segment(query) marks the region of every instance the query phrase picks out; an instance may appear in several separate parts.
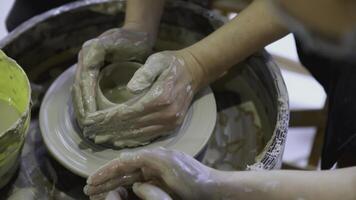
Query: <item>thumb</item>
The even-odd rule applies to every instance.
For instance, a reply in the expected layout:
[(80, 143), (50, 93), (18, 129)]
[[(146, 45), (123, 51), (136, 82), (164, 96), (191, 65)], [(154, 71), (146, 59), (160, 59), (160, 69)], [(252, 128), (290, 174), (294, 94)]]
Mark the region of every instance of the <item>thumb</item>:
[(134, 184), (133, 185), (133, 192), (140, 198), (144, 200), (172, 200), (172, 198), (164, 191), (158, 187), (154, 185), (147, 183), (136, 183)]
[(115, 190), (111, 191), (106, 195), (105, 200), (127, 200), (128, 198), (128, 194), (126, 189), (122, 187), (120, 187)]
[(141, 92), (151, 86), (152, 84), (159, 75), (166, 69), (170, 66), (171, 62), (171, 56), (166, 53), (156, 53), (149, 57), (144, 65), (136, 71), (134, 75), (131, 79), (127, 85), (127, 88), (133, 93), (137, 93)]

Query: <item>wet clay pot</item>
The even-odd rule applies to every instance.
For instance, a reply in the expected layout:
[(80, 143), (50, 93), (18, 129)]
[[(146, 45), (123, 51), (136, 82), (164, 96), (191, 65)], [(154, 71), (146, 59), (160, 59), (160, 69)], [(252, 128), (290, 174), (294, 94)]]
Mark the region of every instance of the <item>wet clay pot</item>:
[(112, 107), (118, 104), (133, 102), (138, 99), (139, 96), (143, 96), (141, 94), (137, 95), (134, 94), (129, 91), (126, 86), (129, 81), (136, 71), (138, 69), (143, 65), (133, 62), (120, 62), (122, 63), (117, 63), (106, 66), (100, 73), (99, 75), (97, 87), (96, 89), (97, 93), (96, 99), (99, 110), (101, 110)]

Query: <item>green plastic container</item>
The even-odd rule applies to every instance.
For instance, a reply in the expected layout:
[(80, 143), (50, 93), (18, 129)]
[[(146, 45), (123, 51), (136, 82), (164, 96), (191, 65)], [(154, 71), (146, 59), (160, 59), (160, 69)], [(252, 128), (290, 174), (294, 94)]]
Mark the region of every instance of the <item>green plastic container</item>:
[(6, 185), (16, 171), (21, 151), (30, 122), (30, 113), (31, 89), (29, 81), (24, 71), (15, 61), (8, 57), (0, 50), (0, 125), (0, 188)]

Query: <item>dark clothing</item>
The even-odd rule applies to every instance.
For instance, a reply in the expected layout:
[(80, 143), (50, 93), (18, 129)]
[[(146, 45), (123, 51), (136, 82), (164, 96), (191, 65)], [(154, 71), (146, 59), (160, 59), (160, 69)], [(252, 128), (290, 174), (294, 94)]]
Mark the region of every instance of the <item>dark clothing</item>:
[(297, 38), (296, 42), (298, 54), (301, 62), (311, 73), (323, 87), (328, 97), (328, 121), (326, 127), (325, 139), (322, 154), (322, 160), (321, 165), (322, 169), (328, 169), (332, 167), (343, 154), (350, 154), (355, 153), (355, 161), (356, 159), (356, 63), (340, 60), (333, 59), (332, 57), (326, 57), (314, 52), (310, 52), (304, 48), (301, 42)]
[[(76, 0), (16, 0), (13, 7), (12, 8), (8, 17), (7, 16), (6, 25), (8, 31), (12, 31), (14, 29), (23, 22), (29, 19), (34, 16), (42, 13), (49, 10), (71, 2), (78, 1)], [(208, 7), (210, 2), (209, 0), (185, 0), (199, 5), (203, 7)]]

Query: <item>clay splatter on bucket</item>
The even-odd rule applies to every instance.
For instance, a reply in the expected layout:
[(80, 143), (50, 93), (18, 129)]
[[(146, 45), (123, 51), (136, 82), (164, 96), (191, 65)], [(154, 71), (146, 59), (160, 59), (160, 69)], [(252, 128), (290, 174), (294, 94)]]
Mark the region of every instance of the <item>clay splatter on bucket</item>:
[(15, 107), (11, 106), (9, 102), (0, 99), (0, 133), (4, 132), (5, 131), (11, 127), (20, 117), (20, 113), (19, 112)]

